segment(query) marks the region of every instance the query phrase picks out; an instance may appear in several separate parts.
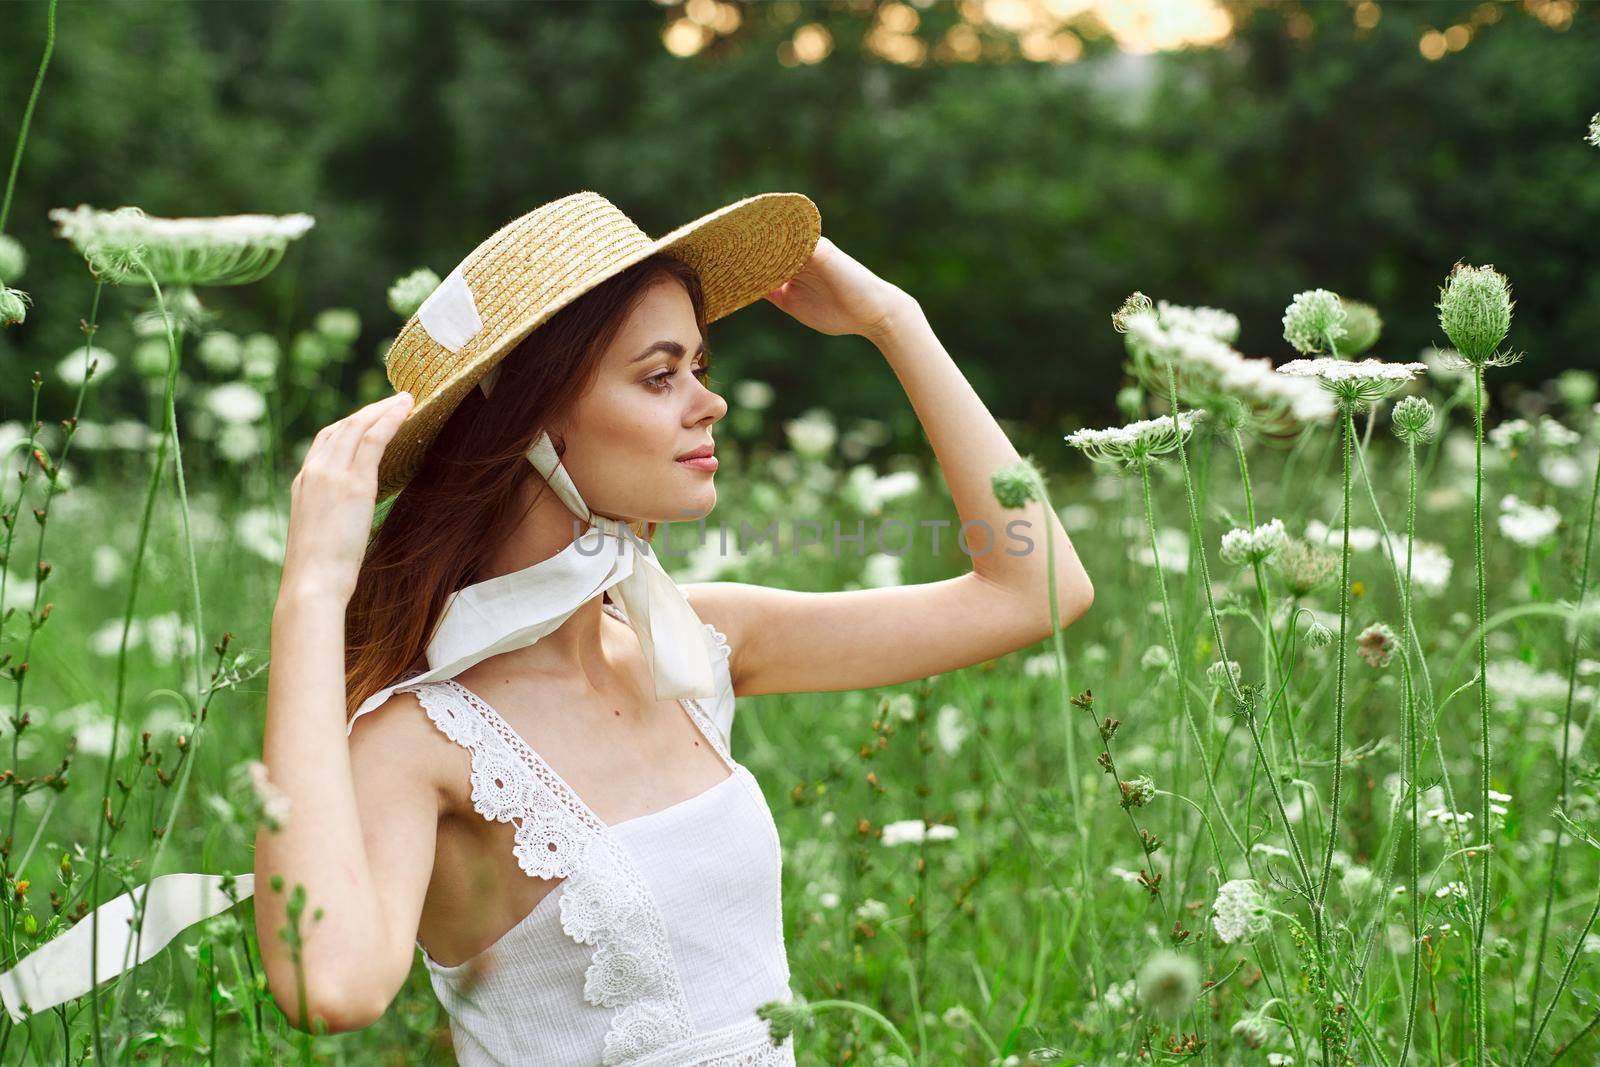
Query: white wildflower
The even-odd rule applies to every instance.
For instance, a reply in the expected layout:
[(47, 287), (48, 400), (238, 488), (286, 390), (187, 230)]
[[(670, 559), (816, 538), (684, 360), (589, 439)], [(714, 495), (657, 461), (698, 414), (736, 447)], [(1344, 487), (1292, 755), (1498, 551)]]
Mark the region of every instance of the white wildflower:
[(1083, 429), (1064, 436), (1067, 443), (1082, 450), (1090, 459), (1101, 462), (1131, 464), (1173, 451), (1191, 435), (1194, 425), (1204, 417), (1204, 411), (1191, 410), (1178, 413), (1175, 428), (1172, 416), (1142, 420), (1119, 427), (1103, 429)]
[(126, 206), (112, 211), (96, 210), (82, 204), (75, 209), (55, 208), (47, 214), (58, 225), (58, 234), (71, 242), (88, 261), (93, 272), (110, 283), (148, 284), (147, 269), (162, 286), (236, 285), (260, 280), (277, 265), (290, 242), (304, 235), (315, 223), (307, 213), (282, 216), (251, 214), (197, 218), (164, 218), (148, 215), (137, 207)]
[(770, 405), (775, 396), (775, 391), (769, 383), (760, 380), (744, 379), (735, 383), (732, 390), (735, 402), (738, 407), (754, 410), (763, 410)]
[[(1331, 528), (1317, 519), (1308, 520), (1305, 533), (1305, 539), (1313, 543), (1336, 548), (1342, 545), (1344, 533), (1343, 528)], [(1349, 528), (1350, 549), (1355, 552), (1372, 550), (1380, 544), (1380, 534), (1372, 528), (1353, 526)]]
[(1449, 881), (1434, 892), (1435, 897), (1441, 899), (1452, 896), (1458, 899), (1467, 899), (1467, 888), (1463, 881)]
[(1501, 499), (1501, 513), (1497, 520), (1500, 531), (1507, 538), (1526, 547), (1537, 547), (1550, 539), (1560, 525), (1562, 515), (1555, 507), (1536, 505), (1523, 501), (1514, 494), (1508, 494)]
[(1235, 879), (1224, 883), (1219, 889), (1213, 908), (1212, 924), (1218, 936), (1226, 945), (1249, 940), (1271, 928), (1267, 914), (1265, 898), (1259, 884), (1251, 879)]
[(1425, 364), (1419, 362), (1397, 363), (1375, 359), (1345, 360), (1327, 357), (1298, 359), (1279, 366), (1277, 372), (1285, 375), (1316, 379), (1327, 392), (1347, 407), (1366, 406), (1382, 400), (1407, 383), (1419, 372), (1427, 370)]
[(206, 396), (205, 403), (208, 410), (224, 423), (253, 424), (265, 415), (267, 407), (265, 398), (255, 387), (243, 382), (228, 382), (210, 389)]
[(1338, 295), (1321, 288), (1297, 293), (1283, 315), (1284, 337), (1296, 350), (1305, 355), (1331, 351), (1346, 333), (1347, 310)]
[(1285, 544), (1287, 537), (1282, 519), (1274, 518), (1248, 529), (1234, 528), (1223, 534), (1221, 545), (1221, 558), (1226, 562), (1237, 565), (1247, 565), (1267, 559)]
[(261, 807), (263, 820), (271, 830), (279, 830), (287, 820), (291, 807), (291, 799), (269, 779), (267, 766), (259, 760), (250, 760), (247, 765), (248, 776), (256, 798)]
[(882, 826), (882, 843), (887, 846), (896, 846), (901, 844), (952, 839), (958, 835), (958, 829), (953, 826), (939, 824), (927, 825), (921, 819), (896, 821)]
[(1224, 343), (1231, 344), (1238, 339), (1241, 324), (1236, 316), (1224, 310), (1201, 306), (1192, 307), (1173, 304), (1160, 299), (1156, 304), (1158, 321), (1164, 329), (1190, 332), (1211, 337)]
[(963, 711), (955, 705), (945, 704), (937, 713), (935, 731), (938, 743), (943, 751), (948, 755), (953, 756), (959, 751), (968, 735), (970, 729)]
[(891, 553), (873, 553), (863, 560), (862, 579), (863, 585), (870, 588), (878, 588), (902, 585), (903, 558)]
[(831, 414), (819, 408), (807, 412), (798, 418), (784, 421), (783, 426), (792, 450), (804, 456), (815, 457), (825, 456), (834, 446), (838, 433), (836, 425)]
[(118, 360), (110, 351), (97, 346), (87, 345), (73, 348), (69, 354), (57, 363), (56, 375), (67, 385), (77, 386), (83, 383), (90, 363), (95, 363), (91, 384), (100, 382), (116, 368)]

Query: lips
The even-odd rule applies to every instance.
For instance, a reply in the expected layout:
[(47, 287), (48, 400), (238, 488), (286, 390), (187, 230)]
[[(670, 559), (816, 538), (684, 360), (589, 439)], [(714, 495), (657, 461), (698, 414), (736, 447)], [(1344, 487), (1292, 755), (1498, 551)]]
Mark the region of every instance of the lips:
[(697, 448), (692, 451), (676, 457), (680, 461), (703, 458), (712, 456), (714, 451), (714, 446), (710, 444), (706, 444)]

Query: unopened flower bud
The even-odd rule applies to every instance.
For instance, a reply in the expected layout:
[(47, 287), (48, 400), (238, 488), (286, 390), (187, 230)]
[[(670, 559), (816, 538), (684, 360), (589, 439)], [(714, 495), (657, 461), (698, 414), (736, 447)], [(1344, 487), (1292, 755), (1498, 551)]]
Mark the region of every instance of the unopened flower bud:
[(1391, 416), (1393, 432), (1407, 443), (1418, 443), (1430, 441), (1435, 435), (1433, 406), (1425, 397), (1415, 395), (1402, 398), (1394, 407)]
[(1508, 278), (1489, 265), (1474, 268), (1458, 262), (1449, 275), (1438, 304), (1440, 325), (1458, 351), (1471, 363), (1481, 364), (1490, 359), (1509, 331), (1513, 302)]
[(1340, 356), (1355, 357), (1369, 350), (1380, 337), (1383, 323), (1377, 310), (1371, 305), (1360, 301), (1344, 300), (1346, 337), (1339, 344)]
[(1283, 315), (1284, 337), (1296, 350), (1306, 355), (1332, 351), (1334, 345), (1346, 336), (1347, 311), (1338, 295), (1328, 290), (1320, 288), (1299, 293), (1295, 296)]
[(999, 503), (1005, 508), (1021, 508), (1030, 502), (1042, 499), (1042, 476), (1035, 465), (1026, 457), (1010, 465), (997, 470), (992, 477), (992, 488)]
[(441, 279), (429, 268), (419, 268), (396, 280), (390, 287), (387, 294), (388, 304), (395, 313), (406, 319), (410, 319), (425, 300), (439, 286)]
[(1331, 644), (1334, 639), (1334, 635), (1330, 628), (1320, 622), (1313, 622), (1306, 632), (1305, 639), (1308, 645), (1314, 648), (1324, 648)]
[(26, 309), (31, 300), (25, 292), (0, 284), (0, 325), (20, 325), (25, 321)]
[(1112, 317), (1114, 329), (1119, 333), (1124, 333), (1127, 329), (1128, 320), (1135, 315), (1152, 312), (1154, 307), (1150, 298), (1141, 292), (1136, 291), (1126, 298), (1119, 310)]
[(7, 284), (17, 281), (26, 269), (27, 257), (22, 245), (14, 238), (8, 235), (0, 235), (0, 283)]

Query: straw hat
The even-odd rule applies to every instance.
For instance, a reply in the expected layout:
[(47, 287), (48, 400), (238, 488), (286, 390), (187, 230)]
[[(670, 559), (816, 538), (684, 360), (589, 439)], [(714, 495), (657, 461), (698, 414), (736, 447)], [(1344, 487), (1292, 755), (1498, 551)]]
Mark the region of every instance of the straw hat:
[(396, 391), (409, 390), (416, 403), (380, 458), (378, 500), (396, 494), (416, 472), (426, 451), (461, 400), (521, 340), (565, 306), (600, 283), (656, 253), (668, 253), (694, 267), (701, 278), (708, 324), (753, 302), (796, 275), (810, 257), (821, 233), (817, 206), (802, 193), (761, 193), (729, 204), (654, 240), (601, 194), (583, 191), (549, 202), (506, 224), (467, 255), (408, 320), (387, 352), (385, 371)]

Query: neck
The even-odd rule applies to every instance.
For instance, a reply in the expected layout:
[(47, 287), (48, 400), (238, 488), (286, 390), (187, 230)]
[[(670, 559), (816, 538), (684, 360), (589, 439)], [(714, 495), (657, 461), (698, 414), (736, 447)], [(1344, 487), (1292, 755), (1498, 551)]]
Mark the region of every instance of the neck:
[[(602, 643), (604, 620), (603, 593), (584, 602), (562, 625), (532, 645), (502, 653), (495, 657), (513, 672), (547, 673), (570, 677), (585, 677), (598, 686), (613, 683), (621, 668), (614, 646)], [(536, 476), (527, 481), (532, 502), (526, 506), (523, 519), (490, 554), (478, 580), (487, 580), (531, 567), (572, 548), (573, 542), (587, 528), (541, 479)]]

